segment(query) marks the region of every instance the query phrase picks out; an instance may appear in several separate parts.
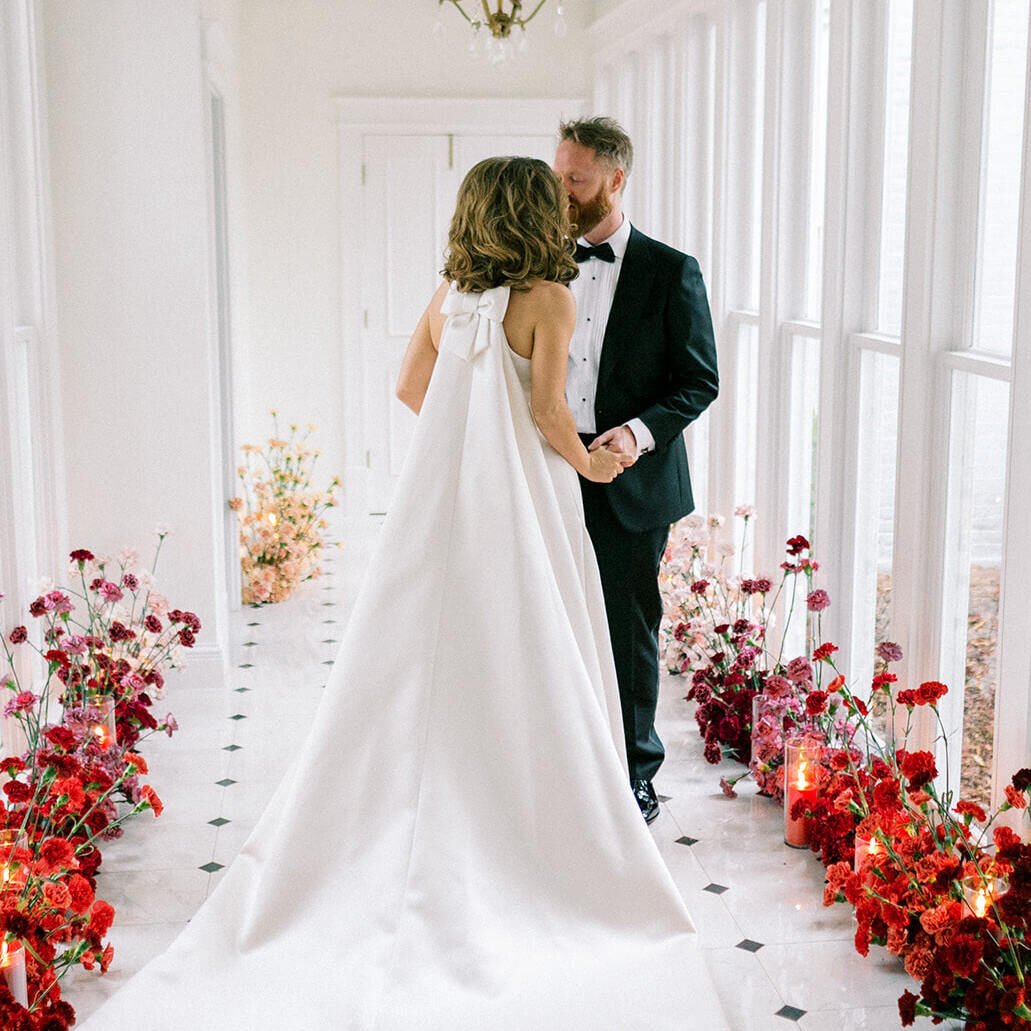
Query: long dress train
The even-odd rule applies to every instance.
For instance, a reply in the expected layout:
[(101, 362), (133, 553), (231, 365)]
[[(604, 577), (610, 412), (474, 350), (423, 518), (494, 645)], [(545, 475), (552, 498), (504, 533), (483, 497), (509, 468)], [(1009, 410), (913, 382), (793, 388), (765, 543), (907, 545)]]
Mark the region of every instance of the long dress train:
[(90, 1031), (162, 1031), (175, 1028), (391, 1031), (708, 1031), (725, 1027), (690, 920), (628, 789), (617, 693), (596, 561), (584, 527), (577, 476), (537, 432), (528, 407), (530, 362), (510, 351), (502, 327), (509, 289), (463, 294), (451, 289), (443, 309), (449, 316), (414, 438), (311, 734), (248, 841), (211, 897), (167, 952), (148, 965), (82, 1026)]

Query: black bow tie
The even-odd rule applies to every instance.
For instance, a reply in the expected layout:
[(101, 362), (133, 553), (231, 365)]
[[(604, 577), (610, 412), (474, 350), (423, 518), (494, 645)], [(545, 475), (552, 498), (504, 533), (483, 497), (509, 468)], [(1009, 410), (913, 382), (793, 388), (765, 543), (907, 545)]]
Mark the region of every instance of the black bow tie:
[(576, 244), (575, 259), (578, 263), (594, 258), (611, 263), (615, 262), (615, 256), (611, 246), (607, 241), (595, 247), (585, 246), (580, 244)]

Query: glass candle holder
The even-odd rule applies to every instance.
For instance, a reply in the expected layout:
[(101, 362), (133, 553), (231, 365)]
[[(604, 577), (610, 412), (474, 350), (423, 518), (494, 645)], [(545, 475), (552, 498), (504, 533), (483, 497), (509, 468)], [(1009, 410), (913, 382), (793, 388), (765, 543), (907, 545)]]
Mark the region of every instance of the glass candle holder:
[(787, 845), (797, 848), (806, 848), (810, 845), (811, 818), (803, 815), (792, 819), (792, 810), (800, 802), (810, 807), (816, 800), (819, 793), (819, 778), (821, 749), (819, 745), (801, 737), (792, 737), (785, 741), (784, 815), (785, 819), (784, 840)]
[(990, 911), (993, 905), (1009, 888), (1008, 878), (999, 874), (987, 874), (983, 877), (976, 873), (960, 879), (960, 884), (966, 905), (975, 916), (982, 918), (990, 915)]
[(28, 845), (28, 840), (25, 834), (16, 828), (2, 828), (0, 832), (0, 894), (10, 889), (20, 892), (26, 883), (28, 874), (27, 865), (15, 858), (14, 854), (17, 849), (26, 849)]
[(27, 984), (25, 958), (25, 950), (20, 942), (4, 940), (0, 942), (0, 971), (7, 987), (16, 1001), (24, 1007), (28, 1006)]
[(857, 833), (855, 837), (854, 858), (854, 873), (860, 873), (864, 866), (883, 858), (887, 855), (887, 850), (883, 843), (875, 836), (867, 837)]
[(97, 741), (103, 750), (107, 750), (116, 744), (117, 738), (116, 729), (115, 702), (113, 698), (107, 697), (97, 697), (89, 699), (88, 704), (89, 709), (94, 710), (96, 715), (91, 716), (88, 722), (89, 731)]

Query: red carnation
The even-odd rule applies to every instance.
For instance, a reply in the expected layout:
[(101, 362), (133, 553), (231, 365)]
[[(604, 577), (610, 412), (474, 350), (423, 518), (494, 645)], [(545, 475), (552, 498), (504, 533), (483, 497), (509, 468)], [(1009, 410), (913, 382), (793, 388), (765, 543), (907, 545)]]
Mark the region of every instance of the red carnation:
[(831, 603), (831, 599), (827, 591), (818, 588), (810, 592), (807, 597), (807, 608), (811, 611), (820, 612), (829, 607)]
[(815, 716), (822, 714), (826, 709), (828, 696), (826, 692), (819, 690), (814, 690), (806, 697), (806, 708), (808, 715)]
[(77, 865), (73, 847), (65, 838), (53, 837), (45, 840), (39, 848), (39, 862), (43, 868), (41, 872), (45, 875), (58, 872), (62, 869), (75, 869)]
[(15, 627), (10, 633), (9, 638), (12, 644), (16, 644), (24, 642), (27, 638), (27, 630), (25, 626), (20, 625)]
[(76, 549), (70, 553), (71, 560), (80, 563), (80, 564), (94, 559), (94, 555), (86, 549)]
[(1016, 790), (1013, 786), (1008, 784), (1005, 788), (1006, 799), (1010, 806), (1015, 809), (1026, 809), (1028, 805), (1027, 799), (1022, 791)]
[(702, 594), (705, 592), (709, 585), (708, 581), (703, 579), (692, 582), (690, 588), (691, 592), (697, 594)]
[(797, 556), (804, 550), (810, 549), (810, 542), (802, 535), (798, 535), (791, 538), (787, 541), (787, 550), (788, 554)]
[(825, 642), (814, 650), (813, 657), (815, 661), (822, 661), (827, 659), (835, 652), (839, 650), (837, 646), (829, 642)]
[(906, 754), (902, 762), (901, 772), (908, 782), (909, 790), (914, 791), (931, 782), (938, 775), (933, 755), (927, 751), (918, 751)]
[(88, 880), (79, 874), (74, 874), (68, 882), (68, 887), (70, 898), (70, 908), (79, 914), (87, 912), (94, 901), (94, 891)]
[(898, 692), (896, 697), (898, 703), (910, 708), (912, 708), (919, 704), (915, 693), (911, 690), (905, 689)]
[(38, 597), (30, 604), (29, 609), (31, 615), (37, 618), (45, 614), (47, 610), (45, 602), (42, 597)]
[(110, 929), (115, 914), (112, 906), (104, 900), (96, 900), (93, 905), (89, 924), (90, 930), (96, 934), (98, 938), (103, 938)]
[(160, 817), (164, 808), (162, 801), (154, 790), (150, 785), (143, 785), (141, 789), (141, 794), (142, 798), (154, 812), (155, 818)]
[(962, 816), (968, 816), (982, 823), (986, 821), (987, 817), (983, 808), (976, 803), (965, 800), (960, 800), (955, 807), (955, 811)]
[(935, 681), (923, 682), (916, 692), (916, 699), (918, 704), (928, 704), (935, 705), (942, 696), (948, 692), (948, 687), (943, 683)]
[(1015, 789), (1019, 791), (1026, 791), (1031, 785), (1031, 768), (1026, 768), (1017, 772), (1012, 779), (1012, 784)]

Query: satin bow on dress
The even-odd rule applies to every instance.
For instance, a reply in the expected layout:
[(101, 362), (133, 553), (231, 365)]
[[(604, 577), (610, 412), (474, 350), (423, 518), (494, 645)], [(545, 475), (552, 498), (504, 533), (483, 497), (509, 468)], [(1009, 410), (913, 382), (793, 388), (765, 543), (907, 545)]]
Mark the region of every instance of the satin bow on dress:
[(509, 300), (510, 288), (506, 286), (499, 286), (480, 293), (459, 291), (452, 283), (441, 307), (441, 313), (449, 317), (440, 344), (440, 349), (450, 351), (469, 362), (484, 351), (489, 345), (493, 330), (503, 321)]

